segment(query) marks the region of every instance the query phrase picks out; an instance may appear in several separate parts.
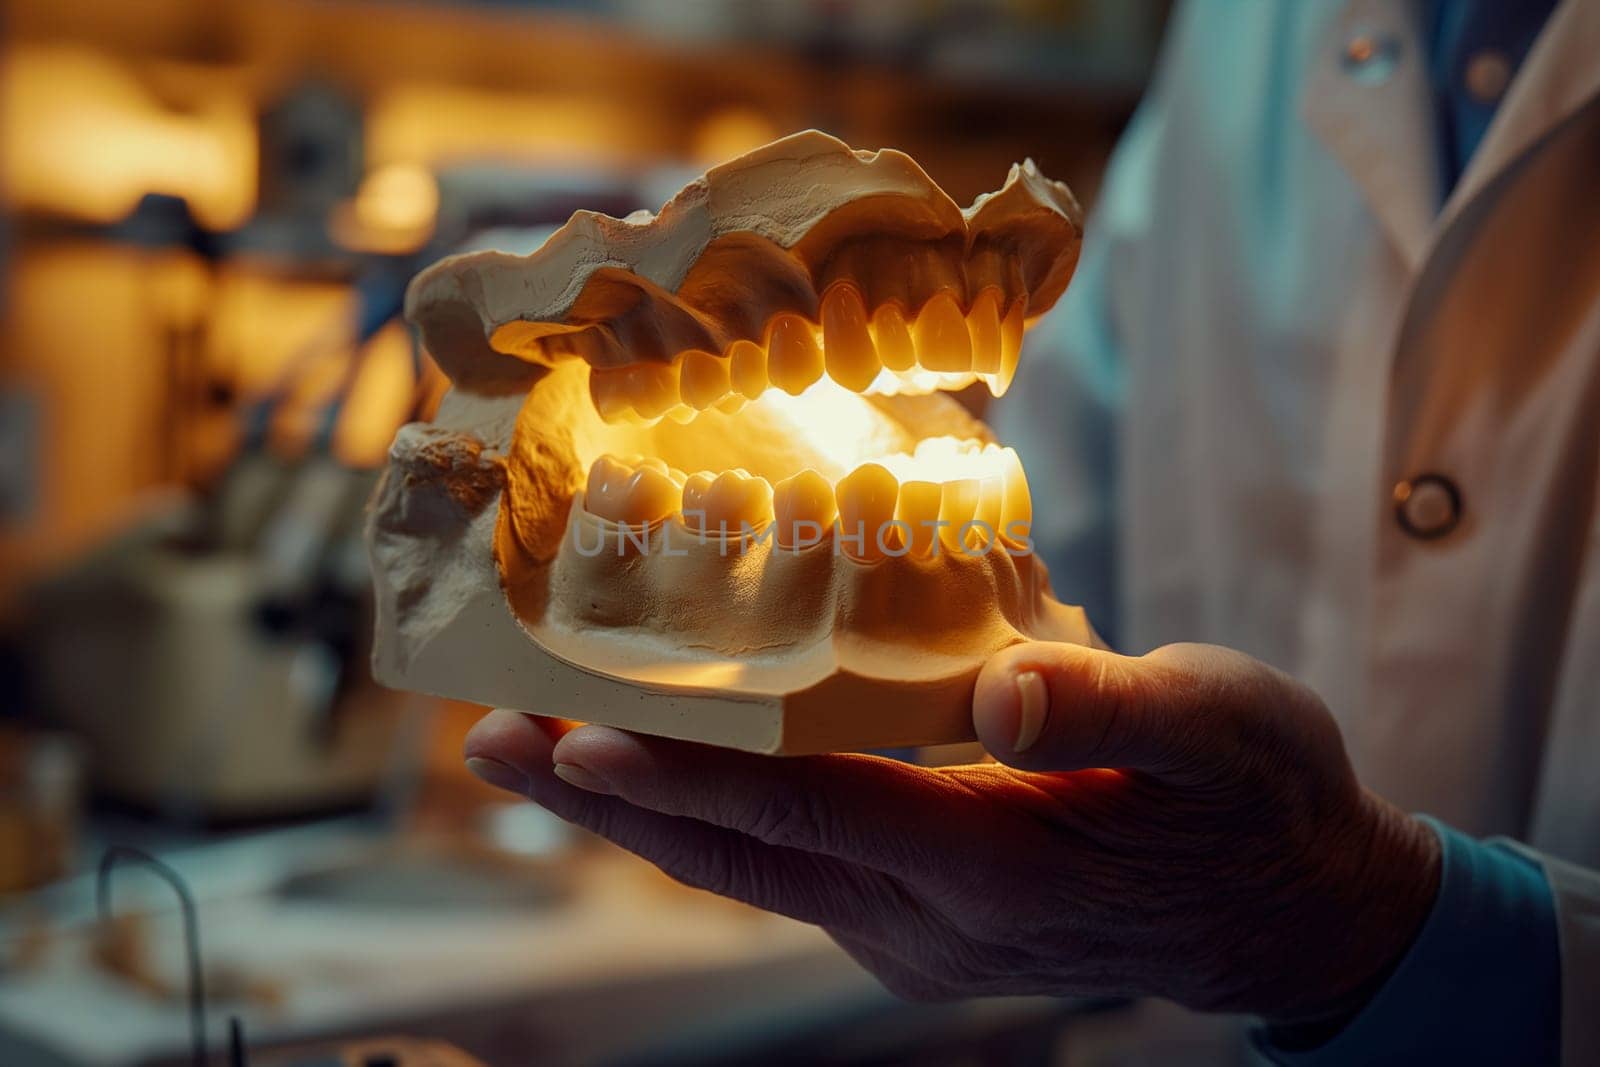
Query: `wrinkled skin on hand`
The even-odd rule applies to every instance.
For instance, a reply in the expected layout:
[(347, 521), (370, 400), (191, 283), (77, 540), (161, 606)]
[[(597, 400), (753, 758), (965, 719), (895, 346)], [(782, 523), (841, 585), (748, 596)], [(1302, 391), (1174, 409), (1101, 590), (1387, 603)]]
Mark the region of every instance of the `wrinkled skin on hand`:
[[(984, 668), (973, 700), (978, 735), (1000, 763), (925, 770), (873, 756), (764, 757), (496, 711), (473, 729), (465, 748), (475, 772), (636, 853), (684, 883), (820, 926), (892, 991), (919, 1000), (1002, 994), (1160, 996), (1198, 1009), (1252, 1012), (1278, 1022), (1317, 1024), (1346, 1017), (1363, 1003), (1407, 948), (1431, 906), (1438, 882), (1438, 843), (1430, 830), (1361, 788), (1352, 771), (1334, 722), (1314, 693), (1242, 654), (1207, 646), (1170, 646), (1138, 659), (1069, 645), (1028, 644), (1002, 651)], [(1017, 675), (1040, 674), (1049, 702), (1041, 733), (1022, 753), (1013, 750), (1023, 715)]]

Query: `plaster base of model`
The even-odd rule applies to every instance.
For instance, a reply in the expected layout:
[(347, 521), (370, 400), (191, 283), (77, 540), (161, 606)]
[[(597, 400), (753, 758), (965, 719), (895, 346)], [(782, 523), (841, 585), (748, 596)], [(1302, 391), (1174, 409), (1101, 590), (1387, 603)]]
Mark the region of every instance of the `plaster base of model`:
[[(537, 626), (537, 641), (511, 611), (494, 556), (505, 465), (497, 453), (474, 436), (437, 425), (402, 430), (374, 503), (368, 537), (375, 566), (378, 628), (374, 672), (385, 685), (756, 752), (794, 754), (956, 742), (973, 738), (970, 705), (975, 675), (989, 653), (1026, 638), (997, 611), (983, 626), (965, 628), (962, 652), (941, 652), (934, 625), (930, 641), (862, 637), (871, 627), (853, 627), (845, 649), (833, 634), (774, 653), (731, 659), (709, 652), (699, 657), (652, 644), (648, 635), (636, 630), (585, 628), (581, 619)], [(977, 559), (947, 558), (945, 567), (1014, 575), (1011, 606), (1026, 613), (1030, 638), (1090, 643), (1095, 639), (1081, 610), (1051, 600), (1043, 567), (1036, 559), (995, 553)], [(801, 567), (858, 567), (852, 560), (818, 560), (814, 553), (776, 562)], [(905, 567), (899, 560), (874, 565), (865, 582)], [(692, 573), (695, 561), (657, 559), (654, 566)], [(559, 566), (593, 567), (599, 559), (579, 558), (569, 550)], [(870, 676), (840, 667), (841, 657), (873, 672)], [(581, 655), (590, 668), (576, 666), (559, 652)], [(922, 579), (945, 586), (935, 568)], [(574, 522), (593, 521), (576, 507)]]

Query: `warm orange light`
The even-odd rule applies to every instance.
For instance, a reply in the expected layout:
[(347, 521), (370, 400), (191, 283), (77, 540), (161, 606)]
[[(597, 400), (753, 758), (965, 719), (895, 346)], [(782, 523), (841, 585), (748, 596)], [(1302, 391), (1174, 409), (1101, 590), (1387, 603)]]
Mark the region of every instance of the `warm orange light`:
[(881, 460), (883, 456), (900, 452), (907, 442), (885, 422), (869, 400), (823, 377), (796, 396), (771, 387), (750, 404), (769, 417), (778, 428), (774, 431), (804, 441), (826, 465), (823, 470), (835, 479), (862, 462)]
[(377, 229), (399, 230), (420, 229), (431, 225), (438, 209), (439, 193), (432, 175), (420, 166), (395, 164), (380, 169), (368, 175), (361, 185), (355, 205), (357, 217), (364, 225)]
[(355, 197), (337, 208), (331, 221), (333, 237), (347, 247), (362, 251), (399, 253), (419, 249), (433, 233), (439, 209), (439, 190), (433, 174), (416, 164), (393, 163), (375, 170), (363, 180)]
[(344, 404), (334, 440), (335, 451), (342, 461), (353, 466), (375, 466), (382, 463), (396, 427), (406, 422), (417, 388), (412, 368), (410, 334), (405, 324), (394, 322), (369, 341), (370, 347)]
[(256, 192), (257, 143), (254, 119), (248, 99), (217, 85), (196, 98), (192, 108), (181, 113), (168, 110), (124, 65), (98, 52), (72, 47), (24, 46), (10, 51), (0, 76), (0, 142), (3, 146), (4, 194), (13, 205), (104, 223), (124, 218), (147, 192), (183, 196), (200, 223), (219, 229), (240, 225), (252, 213)]
[(382, 167), (399, 162), (433, 168), (452, 162), (473, 159), (513, 160), (518, 162), (615, 163), (636, 161), (660, 136), (647, 110), (617, 102), (564, 95), (496, 92), (440, 85), (412, 84), (385, 91), (373, 101), (367, 117), (366, 152), (370, 165)]
[(775, 139), (780, 132), (768, 117), (752, 108), (728, 107), (712, 113), (699, 124), (693, 132), (691, 144), (691, 160), (697, 165), (709, 167), (751, 151)]

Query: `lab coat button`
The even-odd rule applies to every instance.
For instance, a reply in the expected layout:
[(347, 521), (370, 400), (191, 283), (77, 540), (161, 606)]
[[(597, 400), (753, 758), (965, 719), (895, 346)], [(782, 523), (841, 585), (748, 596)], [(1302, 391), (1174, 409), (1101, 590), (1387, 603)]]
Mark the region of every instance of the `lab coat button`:
[(1400, 40), (1392, 34), (1363, 32), (1351, 37), (1346, 44), (1342, 57), (1343, 69), (1355, 80), (1371, 84), (1379, 83), (1387, 79), (1396, 66), (1400, 50)]
[(1492, 104), (1499, 100), (1509, 85), (1512, 73), (1509, 61), (1502, 53), (1492, 50), (1485, 50), (1472, 56), (1465, 69), (1465, 86), (1472, 97), (1481, 104)]
[(1456, 485), (1444, 475), (1428, 473), (1398, 482), (1393, 491), (1396, 517), (1402, 529), (1409, 535), (1417, 539), (1428, 540), (1444, 537), (1459, 525), (1462, 512), (1462, 497)]

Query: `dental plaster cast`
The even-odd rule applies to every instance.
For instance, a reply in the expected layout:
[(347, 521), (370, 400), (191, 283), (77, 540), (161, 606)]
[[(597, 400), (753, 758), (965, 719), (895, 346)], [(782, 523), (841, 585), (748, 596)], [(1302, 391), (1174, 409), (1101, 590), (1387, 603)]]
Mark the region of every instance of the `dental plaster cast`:
[(1069, 191), (1027, 163), (1013, 167), (1003, 187), (963, 211), (904, 153), (859, 151), (814, 130), (785, 138), (708, 172), (656, 213), (617, 219), (581, 211), (529, 257), (480, 252), (445, 259), (416, 277), (405, 311), (452, 384), (432, 423), (400, 430), (371, 512), (369, 539), (377, 590), (376, 676), (388, 685), (763, 753), (803, 753), (970, 740), (973, 680), (989, 654), (1024, 639), (1094, 642), (1082, 610), (1056, 603), (1027, 534), (1032, 505), (1021, 463), (947, 392), (980, 381), (999, 396), (1015, 374), (1024, 327), (1064, 291), (1079, 255), (1082, 212)]

